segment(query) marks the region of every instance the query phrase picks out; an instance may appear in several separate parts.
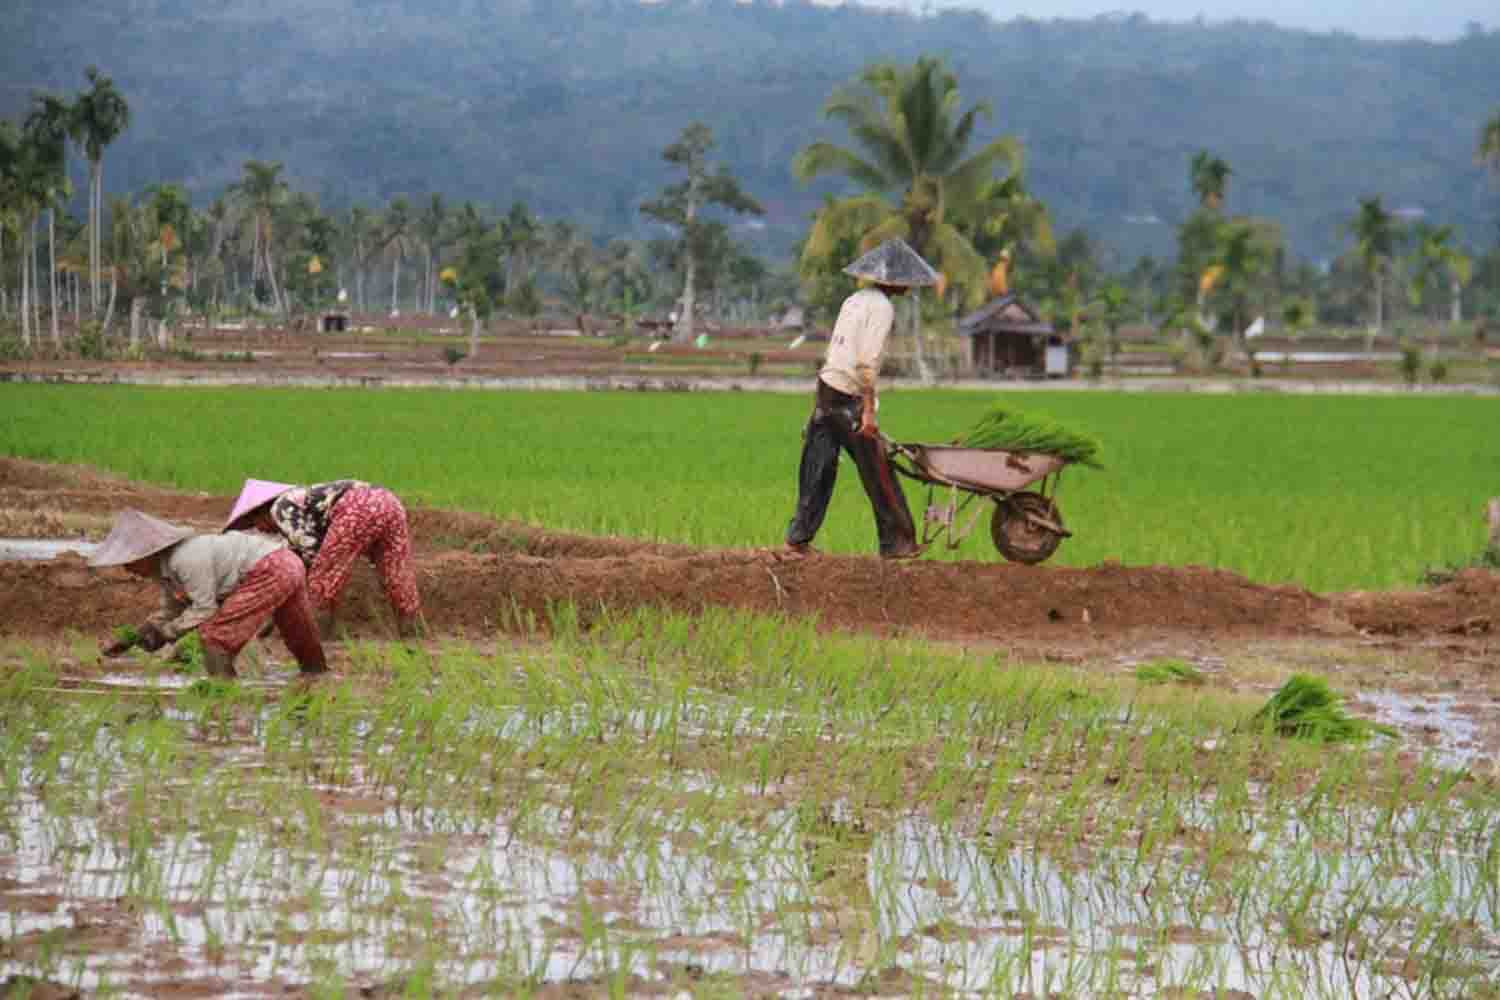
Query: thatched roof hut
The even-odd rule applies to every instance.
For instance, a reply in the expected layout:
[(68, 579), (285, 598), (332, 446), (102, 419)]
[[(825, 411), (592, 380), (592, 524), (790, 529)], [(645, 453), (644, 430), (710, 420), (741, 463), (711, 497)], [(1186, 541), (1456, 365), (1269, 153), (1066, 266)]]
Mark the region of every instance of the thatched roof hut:
[(974, 374), (1008, 377), (1065, 377), (1070, 374), (1077, 353), (1071, 337), (1065, 332), (1058, 332), (1030, 306), (1012, 293), (997, 297), (959, 320), (958, 333), (969, 341), (969, 367)]

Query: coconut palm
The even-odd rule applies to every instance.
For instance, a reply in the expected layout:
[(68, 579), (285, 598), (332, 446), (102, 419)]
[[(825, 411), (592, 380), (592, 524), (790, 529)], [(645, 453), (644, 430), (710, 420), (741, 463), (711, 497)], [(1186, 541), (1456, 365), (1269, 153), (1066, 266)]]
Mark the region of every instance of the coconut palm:
[(1372, 335), (1379, 332), (1383, 325), (1383, 305), (1384, 279), (1400, 236), (1399, 229), (1392, 216), (1383, 207), (1379, 196), (1359, 199), (1359, 209), (1349, 228), (1356, 240), (1358, 256), (1373, 285), (1374, 305)]
[(991, 268), (985, 289), (992, 294), (1004, 294), (1014, 283), (1014, 270), (1020, 255), (1031, 259), (1050, 257), (1056, 253), (1056, 241), (1046, 205), (1028, 192), (1022, 173), (1013, 173), (1005, 178), (991, 181), (980, 195), (974, 213), (957, 221), (961, 229)]
[(1430, 286), (1443, 283), (1445, 277), (1450, 297), (1450, 321), (1455, 324), (1462, 322), (1462, 291), (1472, 275), (1472, 259), (1451, 242), (1454, 235), (1454, 227), (1450, 225), (1437, 227), (1421, 224), (1414, 230), (1413, 237), (1415, 245), (1411, 258), (1411, 282), (1409, 294), (1413, 304), (1420, 309)]
[(90, 66), (85, 72), (90, 87), (80, 95), (74, 104), (70, 132), (74, 141), (82, 146), (90, 166), (90, 197), (89, 210), (90, 246), (90, 308), (96, 312), (99, 307), (100, 284), (99, 261), (102, 243), (102, 159), (104, 151), (128, 127), (130, 120), (129, 104), (108, 76), (103, 75), (96, 67)]
[(865, 188), (863, 193), (828, 203), (820, 210), (803, 251), (803, 264), (815, 267), (845, 234), (858, 233), (860, 248), (869, 248), (890, 237), (900, 237), (935, 264), (951, 283), (964, 288), (974, 303), (983, 298), (988, 264), (952, 220), (971, 217), (999, 170), (1017, 174), (1021, 166), (1021, 144), (1013, 137), (1000, 137), (969, 153), (969, 147), (979, 121), (992, 113), (988, 102), (978, 103), (959, 113), (960, 98), (956, 78), (938, 58), (924, 57), (908, 68), (884, 62), (866, 67), (854, 85), (837, 89), (824, 106), (825, 116), (845, 122), (861, 151), (821, 141), (809, 145), (794, 158), (793, 171), (804, 182), (824, 174), (841, 174)]
[(1190, 181), (1192, 189), (1197, 196), (1202, 207), (1216, 211), (1221, 208), (1232, 171), (1225, 161), (1205, 150), (1200, 150), (1192, 159), (1190, 169)]
[(409, 203), (404, 196), (397, 196), (392, 201), (382, 222), (381, 231), (381, 244), (392, 256), (392, 283), (391, 316), (397, 315), (399, 307), (400, 263), (409, 247), (413, 225)]
[(280, 176), (283, 165), (280, 161), (268, 162), (248, 159), (243, 165), (244, 177), (231, 188), (243, 207), (252, 229), (252, 284), (264, 274), (271, 295), (273, 308), (285, 315), (286, 305), (277, 280), (274, 255), (275, 223), (279, 209), (288, 199), (288, 187)]
[(375, 250), (375, 221), (368, 209), (356, 203), (349, 210), (341, 226), (341, 240), (353, 267), (354, 298), (353, 305), (356, 310), (366, 310), (365, 293), (365, 269)]
[[(808, 145), (793, 161), (794, 174), (805, 182), (824, 174), (844, 175), (865, 189), (863, 193), (829, 202), (819, 211), (798, 264), (804, 277), (828, 271), (841, 240), (855, 237), (861, 250), (893, 237), (901, 237), (945, 274), (947, 284), (961, 289), (968, 304), (979, 304), (986, 292), (989, 265), (953, 220), (973, 217), (980, 200), (999, 171), (1019, 173), (1022, 161), (1020, 141), (1011, 136), (998, 137), (970, 153), (975, 128), (993, 109), (982, 101), (962, 111), (956, 77), (935, 57), (923, 57), (911, 66), (880, 63), (867, 66), (854, 84), (836, 90), (824, 105), (825, 116), (844, 121), (861, 151), (821, 141)], [(929, 378), (914, 296), (911, 317), (917, 365), (924, 380)]]
[(505, 275), (507, 296), (517, 290), (530, 276), (531, 259), (541, 244), (539, 224), (524, 202), (517, 201), (512, 203), (506, 218), (500, 222), (502, 247), (506, 257)]
[(57, 205), (71, 194), (67, 178), (66, 151), (68, 132), (74, 112), (68, 101), (49, 95), (36, 95), (33, 100), (33, 108), (25, 120), (24, 131), (28, 141), (33, 147), (42, 207), (47, 211), (49, 262), (49, 316), (51, 337), (55, 346), (61, 346), (57, 281), (56, 215)]
[(416, 222), (415, 230), (423, 249), (425, 257), (425, 271), (423, 285), (425, 292), (425, 309), (430, 314), (436, 311), (436, 280), (435, 263), (440, 257), (449, 233), (449, 215), (447, 207), (441, 194), (433, 193)]

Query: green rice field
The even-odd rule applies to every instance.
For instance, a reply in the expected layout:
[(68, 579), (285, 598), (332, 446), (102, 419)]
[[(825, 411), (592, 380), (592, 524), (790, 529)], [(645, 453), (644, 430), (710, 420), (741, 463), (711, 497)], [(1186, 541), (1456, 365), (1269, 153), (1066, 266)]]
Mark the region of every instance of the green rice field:
[(1397, 739), (1337, 746), (1286, 738), (1256, 720), (1257, 699), (1180, 680), (1025, 664), (921, 641), (838, 637), (805, 622), (714, 611), (691, 617), (645, 610), (580, 624), (574, 609), (557, 606), (542, 636), (486, 649), (454, 642), (416, 651), (385, 643), (347, 643), (338, 676), (304, 689), (252, 655), (238, 686), (192, 679), (149, 658), (94, 672), (87, 649), (0, 642), (0, 970), (108, 996), (424, 996), (906, 996), (1344, 1000), (1351, 997), (1493, 998), (1500, 994), (1500, 828), (1493, 784), (1436, 755), (1413, 762)]
[[(469, 509), (565, 530), (717, 546), (777, 546), (794, 505), (796, 465), (810, 397), (751, 393), (504, 393), (427, 390), (318, 390), (7, 386), (0, 388), (0, 448), (10, 455), (91, 464), (126, 476), (196, 490), (233, 493), (247, 476), (300, 482), (355, 476), (391, 486), (410, 503)], [(896, 441), (950, 441), (995, 402), (1046, 415), (1099, 437), (1104, 470), (1068, 469), (1057, 497), (1073, 536), (1053, 558), (1053, 565), (1194, 564), (1230, 569), (1262, 582), (1295, 583), (1318, 591), (1414, 586), (1426, 569), (1467, 562), (1484, 544), (1481, 503), (1500, 491), (1500, 455), (1493, 444), (1500, 404), (1484, 398), (1149, 394), (892, 391), (882, 396), (881, 429)], [(873, 524), (852, 463), (846, 462), (818, 546), (836, 552), (872, 552), (875, 547)], [(982, 519), (974, 537), (941, 558), (997, 560)], [(914, 512), (920, 520), (927, 489), (907, 483)]]

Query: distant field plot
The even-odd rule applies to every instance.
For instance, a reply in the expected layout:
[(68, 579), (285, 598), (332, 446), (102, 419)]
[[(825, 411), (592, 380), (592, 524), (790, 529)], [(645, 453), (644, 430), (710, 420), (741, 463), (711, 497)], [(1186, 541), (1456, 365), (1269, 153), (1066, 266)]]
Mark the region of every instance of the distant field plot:
[[(796, 467), (811, 396), (739, 393), (526, 393), (9, 386), (0, 391), (0, 444), (9, 455), (94, 465), (129, 477), (198, 490), (233, 493), (246, 476), (302, 482), (354, 476), (388, 485), (413, 504), (469, 509), (567, 530), (719, 546), (777, 546), (794, 505)], [(935, 442), (954, 438), (996, 401), (1045, 414), (1098, 436), (1104, 470), (1067, 470), (1058, 499), (1074, 536), (1048, 565), (1195, 564), (1226, 568), (1264, 582), (1292, 582), (1318, 590), (1408, 587), (1428, 568), (1468, 561), (1484, 543), (1481, 501), (1500, 492), (1500, 461), (1493, 446), (1494, 401), (1459, 397), (1322, 397), (891, 391), (882, 398), (881, 427), (895, 440)], [(846, 460), (819, 546), (834, 552), (874, 552), (873, 524), (853, 466)], [(997, 560), (983, 521), (974, 537), (945, 558)], [(920, 518), (926, 489), (908, 483), (914, 513)]]

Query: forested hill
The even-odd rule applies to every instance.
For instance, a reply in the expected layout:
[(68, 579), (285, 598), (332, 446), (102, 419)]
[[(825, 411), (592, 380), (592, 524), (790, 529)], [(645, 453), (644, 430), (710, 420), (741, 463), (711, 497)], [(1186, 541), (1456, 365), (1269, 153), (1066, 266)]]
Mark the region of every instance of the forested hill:
[(1453, 43), (1379, 42), (1285, 30), (1259, 23), (1163, 24), (1139, 16), (1077, 21), (994, 21), (970, 12), (919, 17), (873, 9), (727, 0), (448, 0), (12, 0), (0, 6), (0, 114), (17, 115), (35, 90), (77, 93), (90, 63), (113, 76), (133, 107), (130, 130), (106, 154), (106, 186), (118, 193), (162, 181), (182, 182), (201, 204), (239, 177), (245, 159), (282, 160), (293, 187), (317, 192), (329, 209), (433, 191), (502, 208), (519, 197), (545, 217), (568, 216), (604, 235), (643, 229), (637, 206), (668, 179), (659, 151), (695, 118), (713, 127), (724, 159), (768, 209), (766, 241), (785, 250), (830, 184), (803, 189), (789, 173), (792, 155), (815, 137), (846, 138), (820, 114), (826, 96), (869, 61), (941, 54), (957, 72), (966, 103), (987, 98), (996, 110), (984, 134), (1015, 133), (1026, 142), (1029, 180), (1063, 228), (1081, 225), (1125, 254), (1171, 251), (1174, 224), (1190, 210), (1189, 160), (1205, 147), (1232, 166), (1227, 209), (1278, 219), (1301, 256), (1335, 253), (1360, 196), (1382, 194), (1389, 209), (1421, 208), (1431, 222), (1458, 224), (1466, 241), (1491, 243), (1500, 192), (1474, 161), (1479, 128), (1500, 99), (1500, 32), (1476, 32)]

